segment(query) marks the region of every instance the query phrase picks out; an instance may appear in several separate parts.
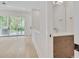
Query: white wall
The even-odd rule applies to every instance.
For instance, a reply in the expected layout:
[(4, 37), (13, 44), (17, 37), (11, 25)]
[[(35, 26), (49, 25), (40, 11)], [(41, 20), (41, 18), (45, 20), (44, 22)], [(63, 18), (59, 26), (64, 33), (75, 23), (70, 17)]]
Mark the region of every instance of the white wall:
[[(79, 24), (79, 2), (72, 1), (68, 2), (70, 1), (64, 3), (66, 3), (66, 21), (67, 29), (67, 33), (73, 33), (74, 35), (74, 43), (79, 44), (79, 26), (78, 28)], [(75, 50), (74, 51), (74, 58), (79, 58), (79, 52)]]
[(74, 11), (74, 26), (75, 38), (75, 43), (78, 44), (79, 44), (79, 2), (74, 2), (73, 9), (74, 9), (73, 13)]
[[(74, 38), (74, 43), (79, 44), (79, 2), (74, 2), (73, 7), (73, 13), (74, 17), (73, 15), (74, 19), (74, 35), (75, 33)], [(75, 51), (74, 50), (75, 54), (75, 58), (79, 58), (79, 52)]]
[(65, 12), (65, 7), (64, 3), (63, 3), (59, 5), (55, 5), (53, 6), (54, 10), (53, 9), (54, 13), (53, 26), (54, 26), (53, 29), (55, 33), (61, 33), (66, 32), (66, 25)]
[(66, 27), (67, 33), (74, 33), (74, 23), (73, 10), (73, 2), (71, 1), (67, 1), (69, 2), (65, 2), (66, 14)]
[[(40, 9), (39, 10), (40, 10), (40, 19), (36, 17), (36, 18), (33, 19), (39, 19), (40, 20), (40, 22), (36, 22), (36, 24), (37, 26), (35, 28), (33, 28), (34, 30), (33, 30), (33, 35), (32, 38), (33, 38), (33, 42), (34, 42), (36, 49), (37, 49), (38, 55), (39, 57), (48, 57), (48, 52), (46, 46), (48, 46), (48, 44), (46, 44), (46, 14), (47, 12), (46, 11), (47, 9), (46, 9), (46, 2), (42, 2), (40, 3)], [(38, 25), (40, 23), (39, 31), (37, 28), (39, 25)], [(39, 12), (39, 11), (38, 11)], [(35, 14), (35, 13), (34, 14)], [(38, 24), (37, 24), (38, 23)], [(34, 26), (33, 26), (34, 27)]]
[[(39, 57), (43, 56), (41, 54), (41, 49), (40, 51), (41, 47), (41, 42), (42, 40), (40, 38), (40, 34), (41, 36), (40, 31), (40, 23), (41, 25), (40, 18), (40, 8), (39, 10), (37, 9), (33, 9), (32, 12), (32, 39), (36, 49)], [(38, 13), (38, 14), (37, 15), (37, 13)]]
[(74, 23), (73, 19), (74, 21), (73, 17), (74, 19), (73, 14), (73, 2), (67, 1), (69, 2), (66, 1), (64, 2), (59, 5), (54, 5), (53, 9), (54, 7), (54, 14), (53, 27), (54, 25), (53, 29), (55, 33), (73, 33), (74, 31)]
[[(37, 11), (39, 15), (39, 17), (38, 16), (36, 16), (37, 17), (33, 16), (33, 19), (36, 19), (34, 20), (35, 22), (34, 22), (34, 26), (33, 26), (34, 28), (33, 28), (33, 33), (32, 34), (33, 41), (38, 53), (38, 55), (39, 57), (43, 57), (46, 58), (46, 57), (53, 57), (53, 52), (52, 51), (53, 51), (53, 43), (52, 43), (53, 41), (52, 40), (54, 39), (49, 37), (50, 33), (52, 37), (52, 18), (53, 17), (52, 14), (54, 13), (52, 12), (54, 10), (52, 9), (52, 5), (51, 4), (53, 4), (51, 2), (42, 2), (40, 3), (40, 8), (39, 9), (37, 8), (36, 12), (33, 9), (34, 12), (33, 12), (34, 14), (33, 15), (36, 13)], [(39, 20), (38, 22), (37, 20)], [(35, 13), (34, 12), (35, 12)], [(34, 18), (35, 17), (35, 18)], [(51, 42), (52, 41), (52, 42)]]

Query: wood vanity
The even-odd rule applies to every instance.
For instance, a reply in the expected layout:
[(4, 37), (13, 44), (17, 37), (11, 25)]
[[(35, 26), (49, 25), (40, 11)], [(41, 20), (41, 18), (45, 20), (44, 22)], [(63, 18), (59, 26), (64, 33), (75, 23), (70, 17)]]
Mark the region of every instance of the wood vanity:
[(54, 51), (53, 49), (54, 54), (54, 58), (70, 58), (74, 57), (74, 35), (72, 34), (65, 35), (65, 34), (60, 35), (56, 34), (58, 35), (54, 35), (53, 40), (53, 45)]

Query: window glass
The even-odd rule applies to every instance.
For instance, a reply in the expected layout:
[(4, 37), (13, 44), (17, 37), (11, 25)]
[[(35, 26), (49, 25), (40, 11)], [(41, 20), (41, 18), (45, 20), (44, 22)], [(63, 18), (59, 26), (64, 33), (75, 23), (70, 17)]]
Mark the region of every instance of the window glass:
[(0, 34), (1, 36), (8, 35), (24, 35), (24, 17), (22, 16), (0, 16)]

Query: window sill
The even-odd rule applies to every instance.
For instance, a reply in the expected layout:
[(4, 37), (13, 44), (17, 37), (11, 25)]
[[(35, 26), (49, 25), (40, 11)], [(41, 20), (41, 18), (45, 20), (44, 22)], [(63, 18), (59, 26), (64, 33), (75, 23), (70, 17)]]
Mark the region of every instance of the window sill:
[(0, 37), (11, 37), (22, 36), (26, 36), (24, 35), (0, 35)]

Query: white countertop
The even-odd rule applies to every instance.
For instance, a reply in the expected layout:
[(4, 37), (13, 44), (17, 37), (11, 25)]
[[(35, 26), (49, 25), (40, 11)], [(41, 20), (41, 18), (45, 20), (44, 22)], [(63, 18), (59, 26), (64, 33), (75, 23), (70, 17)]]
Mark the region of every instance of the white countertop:
[(53, 36), (65, 36), (70, 35), (74, 35), (74, 33), (54, 33)]

